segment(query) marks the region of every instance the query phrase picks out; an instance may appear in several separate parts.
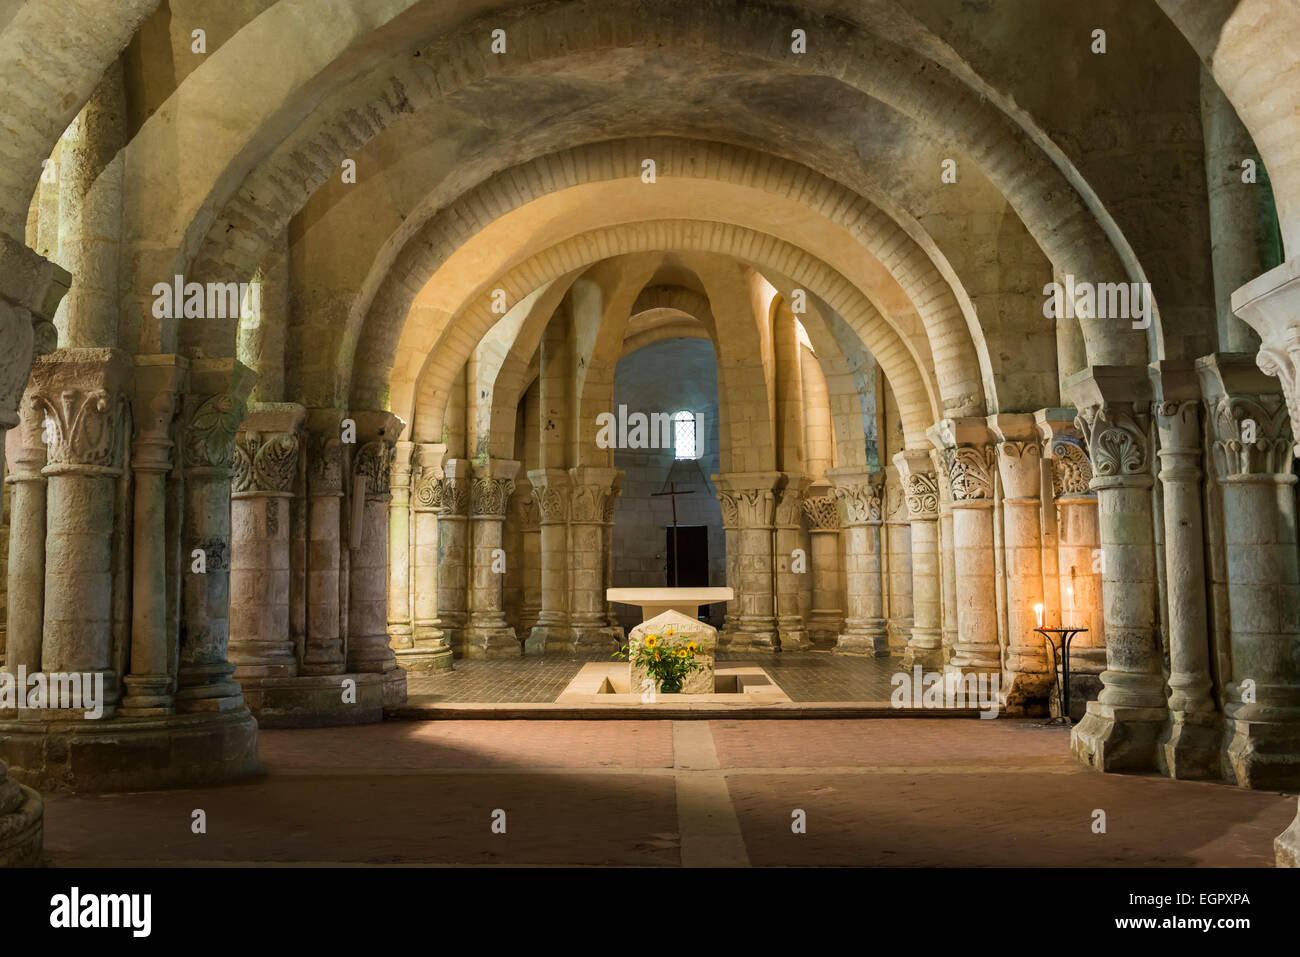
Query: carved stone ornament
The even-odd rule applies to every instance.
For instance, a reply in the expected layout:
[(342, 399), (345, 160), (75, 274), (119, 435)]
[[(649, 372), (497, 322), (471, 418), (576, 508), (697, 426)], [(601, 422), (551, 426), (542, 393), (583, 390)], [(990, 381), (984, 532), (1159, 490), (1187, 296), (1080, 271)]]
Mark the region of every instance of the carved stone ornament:
[(835, 497), (830, 495), (803, 498), (801, 505), (804, 513), (807, 517), (810, 530), (818, 531), (839, 530), (839, 509)]
[(937, 476), (932, 473), (917, 472), (908, 474), (905, 483), (905, 495), (908, 515), (911, 520), (937, 518), (939, 507)]
[(191, 417), (185, 430), (183, 448), (185, 465), (190, 468), (230, 469), (234, 461), (234, 438), (246, 413), (245, 403), (227, 393), (219, 393), (202, 400)]
[(843, 523), (849, 526), (880, 522), (882, 515), (882, 504), (879, 486), (867, 483), (833, 487), (832, 493), (839, 502), (843, 512)]
[(1077, 428), (1085, 436), (1094, 473), (1100, 477), (1111, 477), (1142, 474), (1148, 471), (1150, 444), (1142, 418), (1121, 407), (1093, 406), (1081, 411), (1075, 422)]
[(1221, 396), (1211, 407), (1211, 423), (1214, 435), (1213, 450), (1216, 467), (1221, 477), (1290, 473), (1294, 438), (1287, 406), (1280, 398), (1255, 396)]
[(121, 440), (126, 404), (125, 396), (100, 389), (66, 389), (56, 393), (34, 391), (30, 400), (37, 415), (42, 418), (42, 437), (47, 446), (47, 461), (50, 466), (82, 466), (116, 471), (121, 465)]
[(366, 493), (368, 497), (383, 497), (389, 494), (390, 472), (392, 463), (393, 447), (390, 443), (380, 440), (365, 443), (358, 451), (354, 468), (356, 476), (366, 478)]
[(509, 499), (513, 492), (515, 484), (512, 479), (489, 477), (480, 477), (473, 480), (472, 495), (474, 515), (488, 517), (503, 517), (507, 514)]
[(300, 441), (296, 434), (280, 432), (267, 434), (244, 432), (236, 437), (234, 452), (234, 474), (232, 478), (232, 493), (257, 492), (292, 492), (297, 472), (297, 459)]
[(1056, 499), (1065, 496), (1085, 496), (1094, 494), (1091, 489), (1092, 469), (1091, 463), (1086, 452), (1080, 443), (1066, 438), (1058, 437), (1052, 441), (1053, 495)]
[(308, 443), (308, 481), (312, 494), (336, 495), (343, 493), (342, 476), (342, 443), (338, 438), (312, 433)]
[(945, 450), (943, 457), (947, 471), (951, 495), (954, 502), (991, 500), (994, 495), (993, 466), (993, 452), (989, 445), (965, 446)]

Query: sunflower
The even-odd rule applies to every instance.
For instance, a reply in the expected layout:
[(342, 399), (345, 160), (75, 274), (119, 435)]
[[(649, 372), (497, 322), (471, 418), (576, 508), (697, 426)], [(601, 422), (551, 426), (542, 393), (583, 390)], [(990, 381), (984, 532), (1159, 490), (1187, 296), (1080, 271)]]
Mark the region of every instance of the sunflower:
[(677, 657), (684, 659), (689, 656), (689, 652), (685, 649), (679, 649), (677, 652)]
[(674, 630), (676, 630), (672, 627), (670, 627), (666, 630), (666, 634), (667, 636), (671, 636), (674, 634)]
[(698, 647), (697, 643), (693, 641), (689, 641), (686, 647), (687, 651), (693, 654), (698, 651)]
[(649, 649), (653, 649), (659, 642), (658, 636), (652, 634), (646, 637), (645, 642), (645, 646)]

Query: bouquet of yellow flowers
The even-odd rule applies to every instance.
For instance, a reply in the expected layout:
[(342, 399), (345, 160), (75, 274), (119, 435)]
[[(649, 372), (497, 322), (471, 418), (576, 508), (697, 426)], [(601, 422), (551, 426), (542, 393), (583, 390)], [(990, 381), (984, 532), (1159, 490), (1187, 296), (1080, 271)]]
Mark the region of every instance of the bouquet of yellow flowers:
[(669, 628), (662, 634), (647, 634), (634, 652), (630, 646), (624, 646), (613, 654), (616, 658), (629, 659), (636, 666), (644, 668), (662, 693), (680, 693), (684, 678), (693, 672), (706, 670), (694, 659), (700, 648), (696, 640), (674, 636), (674, 629)]

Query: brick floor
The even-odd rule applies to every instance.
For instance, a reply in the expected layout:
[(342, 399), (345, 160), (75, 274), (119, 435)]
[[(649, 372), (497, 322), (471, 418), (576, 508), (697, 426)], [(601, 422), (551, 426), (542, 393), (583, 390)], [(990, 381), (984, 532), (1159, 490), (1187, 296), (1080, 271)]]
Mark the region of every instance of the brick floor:
[[(1078, 767), (1067, 755), (1065, 731), (1018, 721), (881, 719), (776, 721), (396, 721), (370, 727), (264, 732), (261, 737), (262, 778), (220, 787), (106, 796), (49, 795), (46, 800), (46, 856), (50, 865), (234, 862), (493, 865), (666, 865), (691, 864), (932, 866), (936, 865), (1269, 866), (1273, 839), (1295, 815), (1295, 797), (1149, 776), (1104, 775)], [(195, 808), (207, 812), (207, 835), (190, 833)], [(506, 835), (490, 832), (494, 809), (507, 812)], [(806, 812), (807, 834), (791, 832), (794, 809)], [(1107, 812), (1106, 834), (1091, 831), (1096, 808)]]

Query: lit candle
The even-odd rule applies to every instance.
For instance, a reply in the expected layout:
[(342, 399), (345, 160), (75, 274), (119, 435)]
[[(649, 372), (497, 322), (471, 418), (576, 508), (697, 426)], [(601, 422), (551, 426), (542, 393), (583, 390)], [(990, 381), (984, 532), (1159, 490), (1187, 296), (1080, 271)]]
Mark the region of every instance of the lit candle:
[(1043, 614), (1044, 606), (1040, 603), (1033, 606), (1037, 621), (1037, 627), (1042, 628), (1044, 623)]

